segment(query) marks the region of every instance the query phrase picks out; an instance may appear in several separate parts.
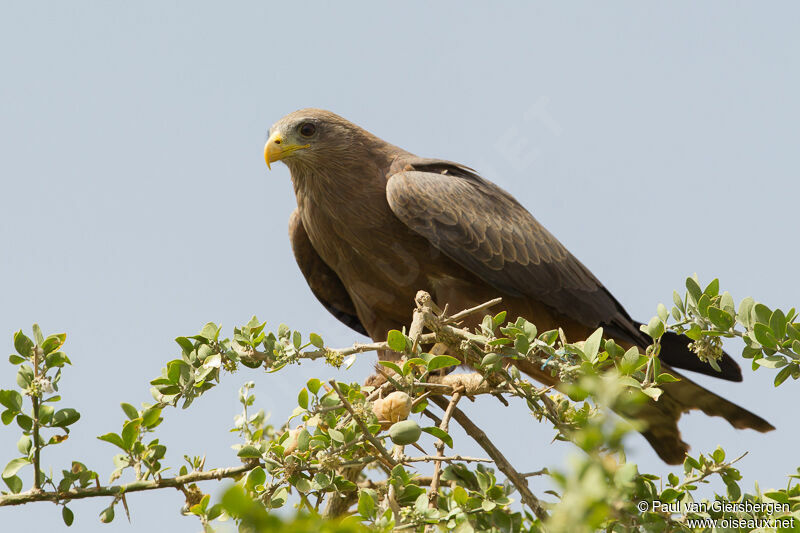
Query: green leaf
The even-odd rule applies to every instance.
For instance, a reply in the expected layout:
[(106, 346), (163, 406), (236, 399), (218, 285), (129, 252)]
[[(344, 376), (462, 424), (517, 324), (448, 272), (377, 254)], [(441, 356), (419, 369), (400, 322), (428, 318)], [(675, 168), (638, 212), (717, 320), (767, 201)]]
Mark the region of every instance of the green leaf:
[(514, 342), (514, 347), (516, 351), (522, 354), (527, 354), (530, 348), (530, 341), (527, 335), (521, 333), (516, 335)]
[(300, 348), (302, 344), (302, 334), (298, 331), (294, 331), (292, 335), (292, 342), (294, 346), (296, 349), (300, 349)]
[(727, 331), (734, 325), (734, 317), (729, 314), (728, 312), (714, 306), (710, 306), (707, 310), (708, 316), (714, 325), (722, 331)]
[(451, 356), (445, 355), (438, 355), (429, 360), (427, 364), (428, 371), (432, 371), (447, 367), (460, 365), (461, 361)]
[(137, 419), (124, 422), (121, 434), (122, 440), (126, 450), (131, 450), (139, 435), (139, 430), (141, 423), (141, 419)]
[(800, 329), (798, 329), (797, 324), (787, 323), (786, 327), (787, 331), (787, 336), (794, 341), (800, 341)]
[(402, 464), (398, 464), (392, 469), (391, 474), (391, 478), (395, 479), (404, 485), (408, 484), (410, 481), (410, 477), (408, 473), (405, 469)]
[(314, 490), (323, 490), (330, 486), (332, 481), (330, 476), (324, 473), (320, 472), (313, 476), (313, 486)]
[(506, 318), (507, 314), (507, 312), (505, 311), (501, 311), (495, 315), (492, 319), (494, 326), (498, 326), (504, 322)]
[(756, 303), (753, 308), (753, 312), (755, 316), (756, 321), (766, 325), (769, 324), (772, 315), (772, 311), (766, 306), (760, 303)]
[(13, 365), (17, 365), (21, 363), (26, 361), (27, 359), (15, 354), (11, 354), (10, 356), (9, 354), (9, 362)]
[(647, 362), (647, 357), (641, 355), (637, 347), (632, 347), (626, 351), (620, 362), (620, 370), (624, 375), (629, 375), (636, 371), (641, 365), (643, 360)]
[(779, 371), (774, 380), (774, 386), (777, 387), (783, 383), (791, 374), (796, 365), (786, 365)]
[(211, 322), (205, 324), (199, 333), (198, 336), (209, 341), (216, 341), (220, 332), (220, 328), (215, 324)]
[(71, 364), (70, 360), (64, 353), (59, 351), (48, 354), (45, 359), (45, 363), (48, 368), (64, 367), (64, 363)]
[(683, 492), (676, 490), (672, 488), (667, 488), (662, 492), (659, 500), (666, 503), (670, 503), (683, 494)]
[(676, 307), (683, 315), (685, 312), (685, 308), (683, 300), (677, 291), (673, 291), (673, 302)]
[(54, 407), (52, 405), (42, 404), (39, 408), (39, 422), (43, 425), (49, 424), (52, 419), (54, 411)]
[(315, 395), (317, 394), (321, 387), (321, 381), (316, 378), (312, 378), (307, 381), (307, 387), (310, 392)]
[(724, 291), (720, 299), (719, 307), (724, 310), (728, 312), (729, 314), (734, 315), (735, 313), (735, 305), (733, 299), (731, 295), (728, 291)]
[(754, 325), (753, 330), (754, 335), (757, 341), (763, 346), (774, 350), (777, 346), (777, 342), (770, 328), (766, 325), (760, 322)]
[(161, 409), (156, 407), (152, 407), (145, 410), (142, 414), (142, 425), (149, 428), (155, 426), (159, 420), (161, 413)]
[(697, 303), (697, 309), (700, 315), (704, 317), (707, 316), (708, 310), (711, 303), (711, 299), (708, 295), (704, 294), (700, 297)]
[(30, 431), (33, 425), (33, 421), (31, 417), (27, 415), (19, 413), (16, 418), (17, 423), (22, 429), (26, 431)]
[(62, 509), (62, 518), (66, 526), (71, 526), (74, 520), (74, 516), (73, 512), (67, 507), (65, 505)]
[(31, 385), (34, 375), (32, 368), (26, 364), (19, 367), (16, 378), (16, 381), (20, 388), (26, 389)]
[(608, 353), (611, 358), (615, 360), (623, 356), (624, 352), (623, 348), (614, 342), (613, 339), (607, 339), (604, 344), (603, 349)]
[(785, 356), (779, 355), (773, 356), (767, 356), (760, 358), (754, 361), (759, 365), (769, 368), (779, 368), (783, 367), (787, 365), (787, 360)]
[(730, 501), (734, 502), (738, 501), (741, 496), (741, 490), (737, 483), (732, 481), (727, 483), (726, 484), (728, 497)]
[(641, 389), (646, 395), (652, 398), (657, 401), (662, 393), (664, 391), (660, 389), (655, 387), (648, 387), (646, 388)]
[(303, 428), (300, 432), (298, 436), (298, 450), (302, 452), (307, 451), (309, 447), (311, 436), (307, 429)]
[(740, 303), (737, 315), (739, 322), (746, 328), (750, 329), (753, 324), (751, 313), (755, 304), (754, 298), (749, 297), (745, 297)]
[(17, 443), (17, 448), (20, 453), (27, 456), (31, 448), (32, 444), (32, 440), (30, 436), (23, 434), (20, 438)]
[(407, 360), (403, 365), (402, 371), (402, 375), (407, 375), (412, 369), (414, 365), (421, 366), (426, 366), (426, 361), (418, 357), (414, 357)]
[(642, 325), (641, 330), (651, 336), (654, 340), (659, 338), (663, 335), (665, 330), (664, 325), (660, 318), (656, 316), (651, 319), (647, 325)]
[(712, 454), (712, 458), (714, 459), (715, 463), (723, 463), (725, 459), (725, 453), (723, 449), (719, 446), (718, 446)]
[(12, 493), (18, 493), (22, 491), (23, 485), (22, 481), (19, 477), (15, 475), (8, 478), (3, 478), (3, 480), (8, 486)]
[(541, 341), (549, 346), (553, 346), (555, 342), (559, 335), (558, 330), (549, 330), (544, 332), (537, 338)]
[(304, 387), (300, 392), (298, 396), (298, 405), (304, 409), (308, 409), (308, 390)]
[(65, 333), (49, 335), (44, 341), (41, 346), (42, 350), (45, 355), (49, 354), (58, 350), (62, 347), (66, 339), (66, 335)]
[(599, 350), (600, 343), (602, 339), (603, 331), (602, 327), (595, 330), (586, 340), (583, 347), (583, 352), (587, 360), (591, 361), (595, 361)]
[(460, 485), (456, 485), (452, 492), (453, 498), (458, 505), (463, 508), (467, 502), (468, 498), (468, 494), (464, 488)]
[(406, 336), (401, 332), (397, 330), (392, 330), (388, 332), (387, 338), (387, 342), (389, 346), (393, 351), (401, 353), (405, 351), (406, 347)]
[(684, 334), (689, 338), (696, 341), (702, 337), (702, 331), (697, 323), (693, 323), (690, 327)]
[(697, 303), (702, 295), (702, 291), (699, 285), (693, 278), (688, 277), (685, 284), (690, 297), (692, 298), (695, 303)]
[(14, 345), (16, 350), (18, 354), (24, 357), (29, 358), (33, 355), (34, 343), (25, 335), (19, 329), (14, 335)]
[(451, 436), (446, 432), (440, 428), (435, 426), (428, 427), (422, 428), (422, 432), (423, 431), (432, 435), (438, 438), (444, 442), (448, 447), (453, 448), (453, 441)]
[(114, 511), (113, 504), (105, 509), (100, 513), (100, 521), (103, 523), (109, 523), (113, 521), (115, 515)]
[(96, 438), (103, 441), (108, 442), (122, 449), (127, 451), (124, 444), (122, 438), (118, 434), (114, 433), (107, 433)]
[(9, 409), (5, 409), (0, 415), (0, 419), (4, 425), (9, 425), (14, 419), (18, 411), (13, 411)]
[(138, 410), (132, 405), (124, 402), (120, 404), (122, 409), (130, 421), (139, 417)]
[(30, 460), (26, 457), (22, 457), (13, 459), (7, 464), (2, 473), (2, 478), (9, 478), (13, 476), (23, 467), (30, 464)]
[(345, 442), (345, 438), (342, 432), (333, 428), (329, 428), (328, 430), (328, 434), (332, 440), (336, 442), (343, 443)]
[(322, 338), (317, 334), (312, 332), (309, 336), (309, 339), (312, 345), (320, 349), (324, 348), (324, 342)]
[(786, 334), (786, 317), (780, 309), (776, 309), (772, 314), (770, 318), (769, 324), (770, 328), (774, 334), (777, 339), (782, 339)]
[(262, 467), (256, 467), (248, 473), (245, 484), (250, 491), (254, 490), (256, 486), (263, 485), (266, 480), (266, 473)]
[(687, 455), (686, 459), (684, 461), (684, 470), (687, 474), (693, 470), (700, 470), (700, 465), (697, 460), (692, 457)]
[(190, 354), (194, 351), (194, 346), (192, 342), (188, 338), (184, 337), (177, 337), (174, 342), (178, 343), (181, 348), (182, 352), (188, 356)]
[(485, 368), (494, 367), (500, 363), (504, 358), (501, 354), (494, 352), (485, 355), (482, 360), (480, 364), (480, 368)]
[(395, 363), (390, 361), (385, 361), (381, 360), (377, 362), (381, 365), (381, 366), (392, 369), (397, 375), (404, 375), (404, 373), (402, 369)]
[(764, 496), (773, 500), (780, 503), (784, 504), (791, 505), (789, 497), (785, 492), (775, 491), (764, 492)]
[(710, 298), (712, 298), (719, 295), (719, 280), (715, 278), (712, 282), (710, 282), (703, 292), (706, 295)]
[(40, 326), (36, 323), (32, 324), (32, 329), (34, 337), (34, 342), (39, 345), (43, 345), (44, 339)]
[(256, 458), (261, 457), (261, 452), (257, 447), (250, 445), (246, 445), (241, 447), (237, 453), (237, 457), (248, 458)]
[(662, 373), (657, 377), (656, 382), (657, 384), (668, 383), (676, 382), (680, 380), (674, 376), (668, 373)]
[(358, 507), (358, 513), (364, 518), (371, 519), (374, 517), (375, 507), (376, 507), (374, 498), (367, 490), (363, 489), (359, 492)]
[(23, 401), (22, 395), (18, 392), (14, 390), (0, 390), (0, 404), (11, 410), (19, 412), (21, 410)]

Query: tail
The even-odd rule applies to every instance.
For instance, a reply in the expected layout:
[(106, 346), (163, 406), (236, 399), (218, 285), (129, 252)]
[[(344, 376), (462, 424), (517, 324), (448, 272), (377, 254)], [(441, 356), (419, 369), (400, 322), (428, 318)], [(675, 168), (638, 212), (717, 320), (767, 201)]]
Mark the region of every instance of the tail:
[[(662, 365), (662, 369), (679, 378), (681, 381), (660, 385), (664, 392), (658, 401), (649, 400), (632, 412), (619, 414), (647, 423), (647, 428), (641, 431), (643, 435), (662, 460), (668, 464), (681, 464), (690, 446), (681, 439), (678, 421), (684, 412), (699, 409), (707, 415), (723, 417), (736, 429), (754, 429), (760, 432), (766, 432), (775, 429), (769, 422), (755, 414), (729, 401), (693, 382), (666, 365)], [(540, 369), (539, 365), (523, 360), (516, 360), (512, 363), (526, 374), (540, 382), (550, 385), (556, 384), (557, 380)]]
[(641, 432), (662, 460), (669, 464), (681, 464), (690, 446), (682, 440), (678, 426), (678, 420), (683, 413), (697, 408), (707, 415), (722, 417), (737, 429), (754, 429), (760, 432), (767, 432), (775, 429), (768, 421), (704, 388), (671, 369), (665, 368), (681, 381), (661, 385), (664, 391), (658, 401), (649, 401), (631, 416), (647, 423), (647, 429)]

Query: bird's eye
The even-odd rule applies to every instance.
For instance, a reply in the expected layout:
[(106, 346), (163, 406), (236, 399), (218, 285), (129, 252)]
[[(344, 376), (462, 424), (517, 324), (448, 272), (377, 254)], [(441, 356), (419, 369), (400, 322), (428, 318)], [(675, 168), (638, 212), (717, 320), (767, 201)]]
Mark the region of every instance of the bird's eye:
[(313, 136), (316, 131), (316, 127), (313, 123), (307, 122), (301, 125), (299, 129), (301, 135), (305, 137), (309, 137)]

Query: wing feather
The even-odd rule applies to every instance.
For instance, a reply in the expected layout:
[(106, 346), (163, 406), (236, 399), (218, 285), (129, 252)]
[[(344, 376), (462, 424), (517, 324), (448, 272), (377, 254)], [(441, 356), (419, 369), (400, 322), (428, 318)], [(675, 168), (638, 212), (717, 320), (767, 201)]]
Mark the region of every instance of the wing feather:
[(444, 161), (420, 160), (404, 161), (403, 167), (390, 175), (387, 184), (387, 199), (393, 212), (402, 222), (424, 237), (445, 254), (499, 290), (507, 293), (535, 298), (562, 314), (588, 326), (615, 325), (631, 340), (640, 341), (641, 335), (623, 308), (589, 270), (508, 193), (465, 167)]
[[(584, 265), (507, 192), (479, 176), (469, 168), (447, 161), (415, 158), (396, 161), (387, 181), (387, 200), (394, 214), (406, 225), (424, 237), (446, 255), (498, 290), (509, 294), (529, 297), (550, 307), (558, 313), (590, 327), (603, 326), (609, 336), (645, 347), (649, 341), (621, 305)], [(717, 372), (697, 358), (687, 347), (689, 339), (669, 333), (662, 342), (662, 359), (671, 365), (734, 381), (741, 381), (741, 372), (735, 361), (726, 354), (720, 362), (723, 372)]]
[(289, 235), (296, 261), (312, 292), (328, 311), (344, 324), (361, 334), (368, 335), (366, 330), (357, 315), (355, 307), (344, 285), (338, 276), (324, 261), (315, 250), (306, 232), (297, 210), (295, 210), (290, 217), (289, 226)]

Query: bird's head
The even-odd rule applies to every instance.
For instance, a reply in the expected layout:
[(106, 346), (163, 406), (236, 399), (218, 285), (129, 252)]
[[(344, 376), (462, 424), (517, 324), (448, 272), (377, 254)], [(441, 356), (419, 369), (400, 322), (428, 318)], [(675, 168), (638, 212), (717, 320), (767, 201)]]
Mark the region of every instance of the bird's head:
[(318, 164), (323, 161), (335, 160), (347, 156), (346, 151), (352, 150), (354, 138), (360, 136), (369, 134), (357, 126), (328, 111), (310, 108), (296, 111), (283, 117), (270, 128), (267, 142), (264, 149), (264, 155), (268, 167), (274, 162), (282, 160), (291, 167), (294, 163)]

